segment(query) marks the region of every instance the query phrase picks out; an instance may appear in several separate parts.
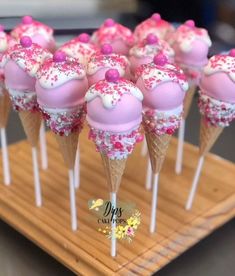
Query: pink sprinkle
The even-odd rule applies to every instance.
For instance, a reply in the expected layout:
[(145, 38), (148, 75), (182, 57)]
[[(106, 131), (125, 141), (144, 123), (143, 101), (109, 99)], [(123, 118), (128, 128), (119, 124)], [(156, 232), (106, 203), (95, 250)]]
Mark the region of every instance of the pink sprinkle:
[(137, 144), (138, 143), (142, 142), (144, 138), (143, 135), (139, 135), (136, 139)]
[(20, 39), (20, 43), (22, 47), (27, 48), (31, 46), (32, 45), (32, 41), (30, 37), (28, 36), (24, 36)]
[(109, 18), (105, 20), (104, 23), (105, 27), (111, 27), (115, 25), (115, 21), (111, 18)]
[(105, 55), (107, 55), (112, 54), (113, 50), (112, 46), (109, 44), (103, 44), (101, 48), (101, 53)]
[(192, 28), (195, 27), (195, 23), (194, 20), (187, 20), (185, 23), (185, 25)]
[(148, 35), (146, 38), (147, 45), (148, 44), (150, 45), (158, 43), (158, 39), (157, 36), (151, 33), (149, 34)]
[(151, 16), (151, 20), (152, 19), (157, 22), (161, 20), (161, 15), (159, 13), (155, 13)]
[(121, 149), (123, 147), (121, 143), (119, 142), (115, 142), (114, 147), (116, 149)]
[(163, 54), (160, 53), (158, 54), (154, 57), (154, 61), (155, 65), (164, 66), (167, 62), (168, 61), (166, 56)]
[(105, 79), (109, 82), (117, 82), (119, 80), (120, 76), (119, 72), (117, 71), (119, 70), (113, 69), (109, 69), (105, 74)]
[(33, 22), (33, 18), (30, 16), (24, 16), (22, 19), (22, 23), (25, 24), (31, 24)]
[(168, 130), (166, 131), (168, 135), (172, 135), (174, 132), (174, 130), (169, 128), (170, 129), (166, 129)]
[(62, 51), (56, 51), (53, 56), (53, 61), (56, 62), (64, 62), (66, 59), (66, 54)]
[(90, 37), (87, 33), (83, 33), (78, 36), (78, 40), (83, 43), (88, 43), (90, 41)]

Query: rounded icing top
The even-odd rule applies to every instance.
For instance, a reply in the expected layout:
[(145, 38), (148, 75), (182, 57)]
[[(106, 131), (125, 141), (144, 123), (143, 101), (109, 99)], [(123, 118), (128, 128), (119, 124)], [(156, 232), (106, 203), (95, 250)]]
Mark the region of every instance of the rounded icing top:
[(92, 40), (98, 44), (99, 45), (101, 45), (107, 43), (111, 43), (118, 40), (122, 40), (126, 45), (131, 46), (134, 44), (134, 40), (133, 35), (130, 29), (116, 22), (112, 19), (108, 19), (104, 21), (104, 22), (100, 27), (92, 36)]
[(167, 63), (167, 59), (164, 55), (160, 54), (154, 57), (154, 62), (149, 64), (145, 65), (139, 75), (139, 76), (142, 80), (144, 85), (147, 90), (152, 90), (156, 88), (158, 86), (163, 83), (170, 82), (176, 83), (180, 86), (183, 91), (187, 91), (188, 89), (188, 84), (186, 78), (186, 77), (183, 72), (178, 66), (171, 64)]
[[(99, 70), (103, 68), (114, 68), (118, 70), (122, 77), (123, 76), (124, 76), (128, 66), (129, 66), (129, 62), (127, 58), (125, 56), (113, 53), (107, 54), (102, 54), (102, 48), (101, 50), (101, 54), (99, 53), (96, 54), (91, 57), (88, 63), (87, 68), (87, 73), (88, 75), (92, 75), (96, 73)], [(106, 51), (105, 51), (106, 53), (108, 52)], [(109, 44), (104, 44), (107, 45)]]
[(146, 39), (143, 40), (138, 43), (133, 47), (131, 48), (129, 53), (134, 56), (138, 58), (146, 57), (150, 57), (153, 58), (154, 56), (155, 55), (161, 52), (165, 55), (171, 59), (173, 59), (175, 54), (174, 51), (167, 42), (161, 39), (160, 39), (155, 35), (151, 33), (147, 35)]
[(99, 48), (93, 44), (89, 42), (84, 42), (85, 38), (85, 34), (82, 34), (82, 40), (84, 41), (80, 41), (81, 37), (81, 35), (76, 38), (69, 41), (60, 47), (60, 50), (66, 53), (66, 55), (70, 56), (70, 57), (78, 59), (79, 63), (86, 65), (91, 56), (98, 52)]
[(209, 96), (222, 101), (230, 103), (235, 103), (235, 56), (234, 54), (235, 52), (233, 48), (228, 54), (222, 54), (216, 55), (210, 58), (208, 64), (204, 67), (202, 76), (199, 84), (200, 88), (203, 92)]
[(71, 80), (77, 80), (84, 79), (86, 75), (85, 76), (85, 71), (82, 65), (78, 64), (77, 60), (73, 58), (69, 57), (66, 56), (63, 52), (59, 51), (57, 51), (52, 58), (45, 60), (45, 61), (40, 68), (37, 75), (38, 83), (39, 81), (40, 86), (46, 89), (52, 89), (60, 86), (70, 81)]
[(32, 43), (31, 39), (28, 37), (22, 37), (21, 42), (20, 44), (16, 44), (8, 49), (8, 50), (4, 55), (1, 64), (3, 68), (7, 63), (8, 61), (12, 60), (30, 76), (32, 77), (36, 77), (37, 72), (44, 60), (51, 57), (51, 53), (34, 43)]
[(109, 44), (103, 44), (101, 48), (101, 53), (105, 55), (108, 55), (113, 53), (113, 49), (111, 45)]
[(28, 36), (32, 38), (33, 37), (37, 35), (42, 35), (46, 41), (50, 42), (52, 38), (53, 40), (53, 29), (50, 27), (42, 23), (35, 20), (30, 16), (25, 16), (22, 18), (22, 22), (13, 29), (11, 33), (11, 36), (17, 40), (18, 42), (22, 36)]
[(143, 100), (143, 96), (140, 90), (131, 82), (122, 78), (119, 78), (119, 74), (117, 70), (111, 69), (107, 71), (105, 77), (107, 78), (104, 80), (102, 80), (96, 83), (90, 87), (86, 94), (85, 99), (88, 103), (97, 97), (101, 98), (102, 102), (104, 108), (109, 109), (114, 109), (123, 96), (124, 95), (131, 95), (137, 99), (137, 100), (141, 101)]
[(216, 55), (210, 58), (208, 64), (205, 66), (203, 71), (205, 75), (209, 75), (217, 73), (223, 73), (227, 74), (232, 81), (235, 82), (235, 55), (232, 55), (235, 53), (235, 49), (232, 49), (228, 55), (224, 55), (220, 54), (221, 55)]
[(154, 13), (151, 17), (142, 22), (138, 25), (136, 27), (134, 31), (134, 35), (138, 42), (139, 41), (140, 41), (146, 38), (146, 37), (149, 33), (153, 33), (154, 34), (160, 38), (163, 39), (170, 33), (174, 31), (174, 27), (170, 23), (166, 21), (161, 18), (160, 14), (156, 13)]

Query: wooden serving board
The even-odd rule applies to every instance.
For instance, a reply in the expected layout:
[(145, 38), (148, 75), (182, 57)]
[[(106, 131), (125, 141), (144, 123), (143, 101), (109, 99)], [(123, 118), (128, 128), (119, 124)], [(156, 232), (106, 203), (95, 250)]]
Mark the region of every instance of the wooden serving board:
[[(31, 151), (29, 144), (25, 141), (9, 146), (10, 161), (12, 176), (12, 185), (8, 187), (0, 184), (0, 215), (2, 219), (59, 261), (77, 274), (86, 275), (149, 275), (157, 271), (235, 215), (235, 165), (212, 154), (207, 155), (199, 187), (192, 211), (185, 211), (184, 207), (196, 165), (198, 156), (197, 148), (189, 144), (185, 144), (184, 166), (182, 175), (177, 176), (174, 171), (177, 141), (173, 137), (160, 178), (160, 182), (158, 208), (157, 233), (149, 234), (149, 221), (151, 205), (151, 192), (145, 190), (145, 178), (147, 159), (140, 156), (141, 145), (138, 145), (132, 156), (128, 159), (126, 170), (118, 196), (119, 200), (135, 202), (142, 215), (142, 220), (134, 240), (130, 243), (122, 241), (118, 243), (118, 255), (114, 259), (110, 257), (110, 241), (102, 234), (97, 231), (97, 227), (90, 221), (91, 213), (88, 209), (87, 203), (90, 198), (108, 198), (108, 193), (100, 156), (95, 150), (92, 142), (87, 140), (87, 129), (82, 134), (80, 139), (81, 157), (81, 186), (77, 193), (77, 201), (79, 224), (79, 231), (73, 233), (70, 229), (69, 197), (67, 172), (53, 135), (49, 132), (47, 136), (48, 143), (49, 169), (41, 172), (41, 178), (43, 193), (43, 207), (39, 208), (35, 207), (32, 172)], [(0, 179), (2, 179), (2, 171), (0, 171)]]

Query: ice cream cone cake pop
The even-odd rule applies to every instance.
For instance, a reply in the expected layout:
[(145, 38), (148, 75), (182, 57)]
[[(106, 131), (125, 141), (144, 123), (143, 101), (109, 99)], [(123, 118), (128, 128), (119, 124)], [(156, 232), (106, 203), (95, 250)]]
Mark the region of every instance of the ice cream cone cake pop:
[(39, 106), (48, 125), (54, 134), (58, 143), (66, 165), (69, 171), (70, 196), (71, 220), (72, 231), (77, 229), (77, 222), (76, 207), (74, 185), (74, 167), (79, 134), (83, 126), (83, 122), (85, 118), (85, 114), (84, 95), (88, 88), (88, 83), (83, 66), (78, 63), (76, 59), (69, 57), (62, 51), (57, 51), (52, 58), (45, 61), (41, 67), (38, 73), (36, 85), (37, 98)]
[(200, 83), (199, 100), (198, 104), (201, 115), (200, 138), (199, 152), (200, 156), (188, 200), (186, 205), (186, 209), (191, 209), (198, 183), (204, 160), (204, 156), (208, 153), (226, 126), (227, 128), (235, 118), (235, 76), (234, 72), (235, 64), (235, 49), (232, 49), (228, 55), (216, 55), (212, 57), (204, 68)]
[(154, 232), (156, 227), (156, 213), (158, 177), (162, 167), (170, 140), (174, 132), (179, 126), (183, 110), (183, 103), (185, 92), (188, 88), (188, 84), (185, 76), (182, 70), (178, 67), (167, 62), (167, 57), (162, 54), (159, 54), (154, 57), (154, 62), (144, 66), (142, 71), (136, 83), (137, 87), (139, 87), (144, 96), (143, 105), (143, 124), (145, 132), (152, 169), (154, 175), (151, 222), (150, 227), (150, 232)]
[[(104, 79), (91, 86), (86, 94), (87, 108), (87, 121), (90, 127), (89, 137), (95, 144), (97, 149), (100, 153), (102, 158), (107, 180), (108, 187), (110, 192), (113, 206), (116, 207), (116, 194), (118, 190), (125, 167), (125, 164), (128, 157), (131, 154), (136, 143), (142, 141), (142, 136), (139, 131), (140, 124), (142, 119), (142, 102), (143, 96), (140, 90), (131, 82), (120, 77), (118, 70), (114, 69), (109, 69), (106, 73)], [(114, 233), (115, 221), (112, 221), (112, 228), (111, 256), (116, 256), (116, 241)]]
[(88, 81), (90, 86), (99, 81), (105, 79), (105, 73), (110, 69), (117, 69), (120, 75), (120, 77), (123, 77), (128, 78), (130, 74), (129, 71), (129, 62), (126, 56), (121, 55), (113, 53), (113, 49), (111, 45), (109, 44), (105, 44), (101, 46), (101, 51), (91, 57), (88, 63), (87, 68), (87, 73)]
[[(4, 72), (2, 68), (0, 68), (0, 129), (1, 141), (2, 151), (3, 169), (4, 183), (5, 185), (9, 185), (11, 181), (9, 163), (6, 132), (6, 127), (8, 120), (10, 108), (10, 100), (8, 92), (5, 87), (4, 78), (5, 80), (4, 73)], [(4, 54), (6, 53), (7, 49), (13, 46), (15, 42), (11, 37), (4, 32), (4, 28), (1, 24), (0, 27), (0, 62), (1, 62)]]
[(155, 34), (149, 33), (144, 40), (141, 41), (131, 48), (129, 54), (129, 58), (131, 66), (131, 73), (134, 81), (135, 80), (136, 80), (135, 74), (138, 67), (144, 64), (146, 64), (151, 63), (153, 59), (156, 54), (161, 53), (167, 56), (170, 62), (173, 62), (174, 58), (174, 51), (168, 44), (168, 43), (163, 40), (158, 38)]
[(39, 135), (39, 131), (41, 123), (41, 115), (38, 110), (35, 88), (36, 76), (38, 70), (44, 59), (49, 58), (51, 54), (46, 50), (45, 50), (38, 45), (32, 42), (31, 37), (25, 36), (20, 39), (20, 43), (10, 48), (4, 56), (2, 62), (5, 78), (5, 85), (9, 92), (12, 104), (14, 110), (18, 111), (20, 118), (28, 140), (32, 147), (32, 152), (34, 173), (36, 204), (37, 206), (41, 206), (42, 202), (41, 195), (41, 188), (38, 170), (37, 155), (37, 146)]
[(63, 45), (59, 49), (64, 52), (69, 56), (78, 59), (79, 63), (85, 66), (86, 67), (88, 61), (92, 55), (99, 51), (98, 47), (92, 43), (89, 35), (85, 33), (82, 33), (77, 37), (67, 42)]
[(134, 44), (134, 38), (132, 33), (131, 30), (124, 26), (116, 22), (113, 19), (109, 18), (104, 21), (104, 22), (97, 31), (93, 33), (92, 37), (92, 41), (98, 45), (100, 46), (107, 43), (110, 44), (113, 48), (114, 53), (116, 53), (124, 55), (128, 55), (129, 51), (129, 50)]
[(166, 21), (162, 19), (159, 13), (154, 13), (151, 17), (145, 20), (138, 25), (136, 27), (134, 31), (134, 36), (136, 41), (141, 41), (147, 37), (147, 35), (151, 33), (155, 35), (161, 39), (166, 39), (167, 36), (174, 31), (174, 29), (173, 25)]
[(53, 29), (50, 27), (42, 23), (35, 20), (30, 16), (23, 16), (22, 19), (21, 23), (19, 24), (12, 30), (11, 35), (14, 38), (19, 42), (22, 36), (29, 36), (32, 40), (35, 43), (39, 45), (43, 48), (53, 52), (55, 49), (55, 41), (53, 35)]
[(208, 60), (208, 52), (211, 45), (211, 41), (206, 29), (195, 27), (195, 23), (192, 19), (185, 22), (185, 23), (178, 27), (169, 40), (175, 52), (175, 60), (178, 65), (183, 69), (187, 77), (189, 84), (189, 89), (186, 95), (184, 102), (184, 117), (181, 123), (179, 134), (177, 155), (176, 162), (176, 172), (177, 174), (181, 173), (182, 167), (183, 151), (185, 120), (189, 112), (195, 92), (199, 82), (201, 74), (202, 68), (207, 64)]

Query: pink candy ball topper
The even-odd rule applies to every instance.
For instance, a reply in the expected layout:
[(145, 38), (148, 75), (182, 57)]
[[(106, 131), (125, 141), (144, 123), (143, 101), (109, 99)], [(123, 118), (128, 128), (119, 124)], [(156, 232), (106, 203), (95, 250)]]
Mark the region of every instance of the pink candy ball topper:
[(163, 66), (168, 62), (167, 58), (164, 54), (160, 53), (156, 55), (155, 56), (153, 60), (155, 65), (162, 66)]
[(146, 38), (146, 43), (150, 45), (155, 44), (159, 43), (158, 42), (158, 37), (155, 35), (151, 33), (152, 34), (148, 34)]
[(104, 21), (104, 26), (107, 27), (111, 27), (115, 25), (115, 21), (111, 18), (109, 18)]
[(119, 70), (113, 69), (109, 69), (105, 74), (105, 79), (109, 82), (116, 82), (120, 79), (120, 75), (118, 71)]
[(194, 20), (188, 20), (185, 22), (185, 26), (186, 25), (189, 27), (194, 28), (195, 27), (195, 23)]
[(33, 22), (33, 18), (30, 16), (24, 16), (22, 19), (22, 23), (25, 24), (31, 24)]
[(66, 61), (66, 54), (62, 51), (56, 51), (53, 56), (53, 61), (56, 62), (62, 62)]
[(79, 35), (78, 38), (79, 42), (86, 43), (88, 43), (90, 41), (90, 37), (87, 33), (83, 33)]
[(26, 48), (31, 47), (32, 43), (32, 39), (28, 36), (24, 36), (20, 39), (20, 43), (22, 47)]
[(111, 45), (109, 44), (103, 44), (101, 48), (101, 53), (105, 55), (108, 55), (113, 53), (113, 49)]
[(161, 19), (161, 15), (158, 13), (154, 13), (151, 17), (151, 19), (157, 22), (159, 22)]

